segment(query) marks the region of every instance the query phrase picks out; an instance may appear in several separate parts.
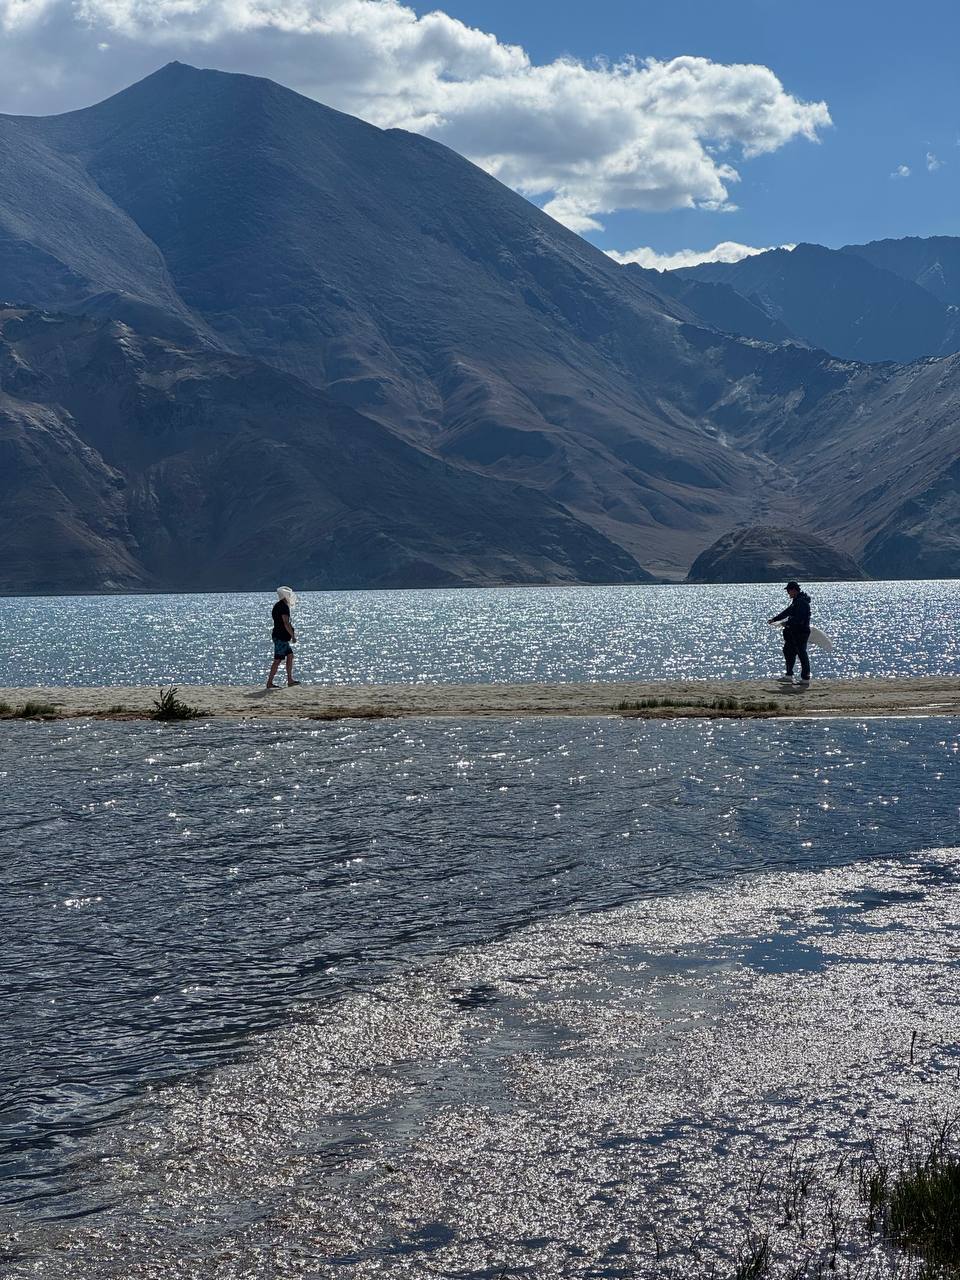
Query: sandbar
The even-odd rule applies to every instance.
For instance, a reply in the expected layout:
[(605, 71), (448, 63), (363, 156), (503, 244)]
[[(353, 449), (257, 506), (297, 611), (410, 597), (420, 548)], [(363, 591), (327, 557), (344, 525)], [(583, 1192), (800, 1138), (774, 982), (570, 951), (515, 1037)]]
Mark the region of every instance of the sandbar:
[[(261, 687), (193, 684), (178, 685), (180, 699), (207, 717), (235, 719), (315, 719), (411, 717), (635, 716), (645, 718), (819, 716), (923, 716), (960, 714), (960, 677), (931, 676), (914, 678), (855, 679), (814, 681), (807, 689), (780, 686), (774, 679), (633, 682), (482, 684), (304, 684), (267, 691)], [(4, 718), (18, 715), (26, 703), (46, 704), (46, 710), (60, 718), (89, 717), (128, 719), (149, 717), (158, 696), (157, 686), (0, 688), (0, 704)]]

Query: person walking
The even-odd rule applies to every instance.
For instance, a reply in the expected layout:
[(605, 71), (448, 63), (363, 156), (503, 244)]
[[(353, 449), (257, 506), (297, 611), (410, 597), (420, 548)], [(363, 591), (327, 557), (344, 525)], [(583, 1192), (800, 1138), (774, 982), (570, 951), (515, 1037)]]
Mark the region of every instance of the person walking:
[(783, 622), (783, 653), (786, 665), (785, 675), (779, 678), (781, 683), (792, 684), (795, 664), (798, 657), (800, 662), (800, 673), (799, 686), (809, 687), (811, 676), (808, 648), (811, 625), (811, 603), (809, 595), (801, 589), (796, 581), (791, 580), (785, 586), (791, 602), (787, 608), (768, 620), (770, 625)]
[(274, 656), (266, 686), (269, 690), (277, 687), (273, 681), (282, 662), (286, 663), (287, 686), (294, 686), (301, 683), (293, 678), (294, 653), (291, 645), (296, 642), (296, 635), (291, 619), (291, 610), (296, 606), (297, 598), (291, 587), (283, 586), (277, 588), (278, 599), (272, 609), (272, 638), (274, 646)]

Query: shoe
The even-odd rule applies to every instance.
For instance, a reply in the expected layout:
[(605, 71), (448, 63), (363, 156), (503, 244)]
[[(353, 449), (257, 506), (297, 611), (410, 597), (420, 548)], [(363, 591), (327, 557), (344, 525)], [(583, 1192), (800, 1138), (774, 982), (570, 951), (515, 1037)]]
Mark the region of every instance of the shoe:
[(297, 680), (291, 680), (287, 682), (287, 687), (292, 687), (300, 684), (301, 682)]
[(810, 677), (806, 678), (800, 678), (796, 683), (801, 687), (808, 688), (811, 683)]
[(778, 683), (787, 684), (794, 684), (794, 679), (792, 675), (784, 675), (778, 678)]

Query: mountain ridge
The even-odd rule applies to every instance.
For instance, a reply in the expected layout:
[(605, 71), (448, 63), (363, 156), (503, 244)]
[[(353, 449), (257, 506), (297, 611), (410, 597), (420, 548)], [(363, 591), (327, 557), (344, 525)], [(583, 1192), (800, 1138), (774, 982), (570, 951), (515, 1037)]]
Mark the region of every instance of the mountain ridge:
[[(482, 543), (492, 532), (475, 495), (491, 493), (503, 565), (515, 554), (520, 575), (532, 505), (553, 528), (559, 556), (534, 536), (544, 581), (584, 571), (595, 581), (605, 556), (612, 580), (681, 577), (698, 552), (742, 523), (809, 527), (856, 555), (880, 557), (908, 527), (921, 565), (929, 519), (932, 563), (950, 558), (949, 496), (920, 501), (949, 475), (956, 451), (933, 426), (954, 402), (952, 365), (940, 388), (928, 379), (919, 412), (926, 453), (903, 497), (921, 506), (901, 513), (888, 500), (897, 459), (878, 460), (879, 480), (854, 512), (829, 471), (811, 496), (804, 483), (822, 451), (865, 447), (865, 421), (888, 422), (891, 386), (913, 387), (910, 370), (893, 366), (883, 382), (866, 366), (808, 347), (760, 340), (782, 334), (754, 304), (739, 309), (762, 337), (727, 335), (715, 323), (731, 296), (624, 268), (448, 148), (417, 135), (378, 129), (262, 79), (172, 64), (103, 103), (57, 117), (0, 117), (0, 152), (9, 162), (0, 181), (0, 293), (41, 309), (88, 314), (127, 326), (194, 370), (212, 398), (220, 387), (210, 363), (230, 355), (312, 387), (328, 415), (339, 404), (411, 450), (404, 466), (422, 457), (445, 468), (446, 511), (462, 489), (473, 523), (458, 532), (440, 514), (433, 550), (460, 581), (491, 581)], [(430, 499), (418, 490), (415, 525), (426, 538)], [(113, 422), (116, 433), (137, 429), (135, 394), (131, 418)], [(265, 405), (264, 438), (280, 429)], [(518, 507), (512, 518), (502, 498), (511, 486)], [(390, 442), (377, 436), (378, 459)], [(863, 396), (851, 421), (851, 398)]]
[[(780, 322), (793, 337), (838, 356), (872, 363), (887, 361), (906, 363), (929, 356), (948, 355), (960, 348), (960, 312), (911, 279), (857, 252), (801, 243), (790, 249), (775, 249), (751, 255), (735, 263), (706, 263), (669, 273), (689, 282), (721, 284), (729, 287), (772, 320)], [(729, 320), (728, 328), (739, 323), (729, 306), (715, 318)]]

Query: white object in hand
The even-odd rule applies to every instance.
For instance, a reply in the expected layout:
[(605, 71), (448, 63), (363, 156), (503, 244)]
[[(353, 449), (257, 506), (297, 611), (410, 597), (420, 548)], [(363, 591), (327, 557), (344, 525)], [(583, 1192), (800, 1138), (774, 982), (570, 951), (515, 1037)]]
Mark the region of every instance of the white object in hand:
[[(822, 649), (826, 652), (832, 652), (835, 647), (833, 642), (829, 636), (817, 627), (810, 627), (809, 642)], [(770, 621), (767, 625), (783, 628), (786, 622), (782, 621)]]

